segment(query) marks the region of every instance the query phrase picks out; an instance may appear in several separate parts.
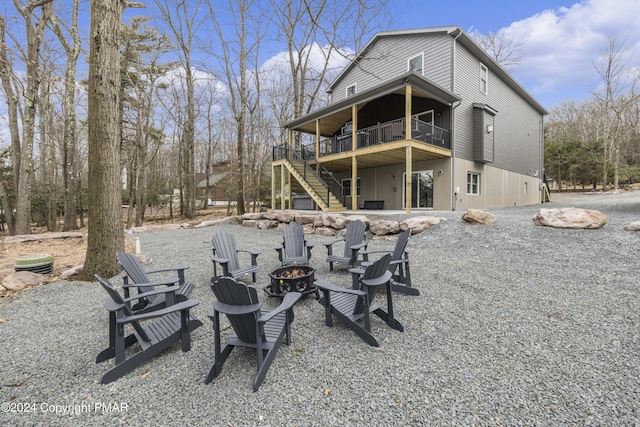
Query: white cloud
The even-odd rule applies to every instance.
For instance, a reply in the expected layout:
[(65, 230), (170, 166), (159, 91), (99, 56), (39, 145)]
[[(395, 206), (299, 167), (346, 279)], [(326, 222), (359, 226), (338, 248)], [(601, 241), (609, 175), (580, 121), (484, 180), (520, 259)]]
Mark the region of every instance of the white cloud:
[(578, 88), (582, 98), (586, 98), (601, 83), (593, 64), (597, 56), (604, 51), (608, 36), (617, 36), (619, 41), (624, 41), (628, 51), (629, 66), (640, 66), (640, 41), (637, 36), (640, 13), (640, 0), (586, 0), (567, 7), (544, 11), (529, 18), (515, 22), (504, 29), (514, 40), (523, 40), (521, 56), (522, 62), (510, 69), (516, 78), (530, 82), (527, 86), (534, 96), (557, 93), (567, 89)]

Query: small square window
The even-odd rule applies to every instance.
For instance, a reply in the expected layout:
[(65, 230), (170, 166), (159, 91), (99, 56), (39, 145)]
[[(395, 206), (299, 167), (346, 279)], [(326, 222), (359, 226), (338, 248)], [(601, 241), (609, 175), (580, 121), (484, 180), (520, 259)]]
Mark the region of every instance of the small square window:
[(357, 89), (355, 84), (346, 88), (346, 97), (354, 96), (356, 93), (356, 89)]
[(488, 92), (488, 69), (484, 64), (480, 64), (480, 90), (482, 93), (487, 94)]
[(413, 71), (421, 75), (423, 74), (423, 55), (422, 53), (420, 54), (415, 56), (411, 58), (409, 58), (407, 64), (408, 64), (407, 71)]
[(470, 195), (479, 195), (480, 193), (480, 174), (471, 172), (467, 172), (467, 194)]

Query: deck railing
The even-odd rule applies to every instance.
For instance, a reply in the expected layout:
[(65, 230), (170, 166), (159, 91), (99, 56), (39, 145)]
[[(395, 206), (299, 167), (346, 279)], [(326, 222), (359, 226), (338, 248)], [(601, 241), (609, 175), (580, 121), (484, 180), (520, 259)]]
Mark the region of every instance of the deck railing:
[[(412, 130), (410, 138), (405, 135), (405, 119), (402, 118), (382, 123), (357, 130), (356, 135), (357, 144), (356, 148), (364, 148), (405, 139), (410, 139), (447, 149), (451, 150), (450, 131), (439, 127), (416, 119), (412, 119), (411, 128)], [(353, 134), (346, 134), (320, 140), (320, 156), (328, 155), (352, 150), (353, 138)], [(308, 151), (315, 152), (310, 147)]]

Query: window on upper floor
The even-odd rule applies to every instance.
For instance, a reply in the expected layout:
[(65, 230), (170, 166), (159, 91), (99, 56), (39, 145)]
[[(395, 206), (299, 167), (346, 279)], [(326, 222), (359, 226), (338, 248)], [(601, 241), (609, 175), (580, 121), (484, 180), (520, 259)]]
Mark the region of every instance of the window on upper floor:
[(480, 91), (485, 94), (489, 93), (488, 92), (488, 69), (485, 65), (481, 63), (480, 66)]
[(419, 74), (423, 76), (423, 55), (422, 53), (420, 54), (415, 56), (408, 59), (407, 64), (407, 70), (410, 71), (414, 71)]
[(467, 175), (467, 195), (479, 195), (480, 193), (480, 174), (472, 172), (468, 172)]
[(347, 87), (346, 90), (346, 97), (349, 97), (355, 95), (357, 90), (356, 84), (354, 84), (352, 85)]

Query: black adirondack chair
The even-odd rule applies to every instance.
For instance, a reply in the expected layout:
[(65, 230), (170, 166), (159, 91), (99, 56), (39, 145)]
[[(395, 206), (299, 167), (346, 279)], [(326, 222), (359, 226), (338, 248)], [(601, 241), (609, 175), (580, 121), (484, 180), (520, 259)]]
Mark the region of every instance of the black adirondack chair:
[[(317, 280), (313, 283), (324, 293), (319, 302), (325, 307), (325, 319), (327, 326), (332, 326), (332, 315), (337, 317), (344, 324), (351, 329), (366, 342), (371, 345), (378, 347), (380, 342), (371, 334), (370, 319), (370, 312), (384, 320), (393, 329), (404, 331), (401, 323), (394, 318), (391, 285), (391, 274), (388, 270), (391, 255), (387, 254), (367, 267), (362, 274), (358, 274), (358, 289), (347, 289), (336, 286), (324, 280)], [(373, 302), (377, 292), (381, 287), (386, 287), (387, 307), (386, 312)], [(361, 319), (363, 324), (358, 323)]]
[[(331, 272), (333, 269), (333, 263), (339, 263), (346, 264), (353, 267), (357, 261), (358, 253), (362, 248), (366, 250), (368, 243), (366, 240), (365, 235), (366, 228), (364, 223), (357, 219), (356, 221), (349, 223), (344, 237), (324, 244), (327, 247), (328, 255), (325, 261), (329, 262), (330, 270)], [(335, 243), (344, 241), (344, 250), (343, 255), (335, 255), (333, 252), (333, 246)]]
[(315, 244), (305, 238), (303, 226), (294, 221), (288, 224), (284, 229), (283, 233), (284, 235), (282, 243), (275, 247), (280, 261), (283, 266), (294, 264), (298, 264), (309, 265), (311, 257), (311, 251), (314, 245)]
[(411, 281), (408, 252), (406, 248), (412, 231), (409, 229), (399, 234), (393, 251), (378, 250), (370, 251), (362, 251), (361, 254), (363, 258), (362, 267), (365, 267), (371, 263), (368, 256), (372, 254), (380, 254), (387, 253), (391, 254), (391, 258), (389, 270), (392, 274), (392, 290), (403, 294), (415, 296), (419, 296), (419, 290), (413, 287)]
[[(223, 231), (220, 231), (214, 235), (212, 242), (212, 249), (213, 253), (211, 257), (214, 267), (214, 278), (218, 278), (216, 265), (219, 264), (222, 268), (222, 276), (237, 278), (247, 274), (252, 274), (252, 281), (256, 283), (256, 274), (258, 270), (257, 261), (257, 256), (261, 253), (250, 250), (239, 250), (237, 248), (234, 236)], [(242, 252), (251, 254), (251, 265), (240, 267), (240, 263), (238, 254)]]
[[(96, 364), (115, 357), (115, 366), (102, 375), (101, 383), (106, 384), (116, 380), (179, 341), (182, 345), (182, 352), (190, 351), (190, 333), (203, 324), (188, 311), (198, 304), (198, 300), (189, 300), (177, 303), (142, 314), (134, 314), (129, 307), (130, 300), (123, 298), (107, 279), (94, 275), (109, 295), (105, 302), (105, 307), (109, 312), (109, 347), (99, 353), (96, 359)], [(148, 292), (144, 297), (162, 293), (166, 294), (168, 302), (173, 302), (179, 285), (168, 287), (164, 287)], [(134, 354), (125, 350), (137, 343), (139, 348)], [(142, 321), (156, 318), (153, 322), (147, 323), (143, 326)], [(132, 333), (126, 334), (125, 327), (133, 328)]]
[[(263, 381), (280, 345), (283, 341), (289, 346), (291, 338), (290, 325), (294, 318), (293, 307), (302, 295), (298, 292), (290, 292), (285, 295), (280, 306), (271, 311), (262, 311), (255, 287), (249, 286), (230, 277), (222, 277), (212, 283), (212, 289), (218, 300), (213, 303), (213, 312), (208, 316), (212, 319), (215, 338), (215, 360), (206, 378), (205, 383), (209, 383), (221, 373), (223, 365), (234, 347), (244, 347), (255, 348), (257, 353), (257, 371), (253, 384), (253, 390), (257, 391)], [(222, 351), (221, 348), (220, 324), (220, 314), (226, 315), (235, 333), (229, 340)]]
[[(188, 266), (182, 267), (174, 267), (145, 271), (135, 255), (117, 252), (116, 256), (119, 264), (123, 269), (125, 274), (123, 278), (123, 287), (126, 299), (130, 297), (130, 287), (136, 287), (139, 293), (147, 293), (153, 290), (158, 286), (166, 286), (178, 284), (179, 288), (176, 293), (176, 301), (180, 302), (189, 299), (194, 287), (193, 283), (185, 281), (185, 276), (184, 271), (189, 268)], [(144, 298), (139, 298), (137, 302), (130, 308), (137, 313), (143, 313), (166, 307), (166, 294), (162, 293), (156, 293)], [(173, 271), (177, 272), (177, 278), (157, 281), (152, 281), (149, 276), (151, 274), (164, 272)], [(147, 284), (144, 286), (138, 286), (138, 284)], [(131, 286), (130, 279), (133, 284)]]

